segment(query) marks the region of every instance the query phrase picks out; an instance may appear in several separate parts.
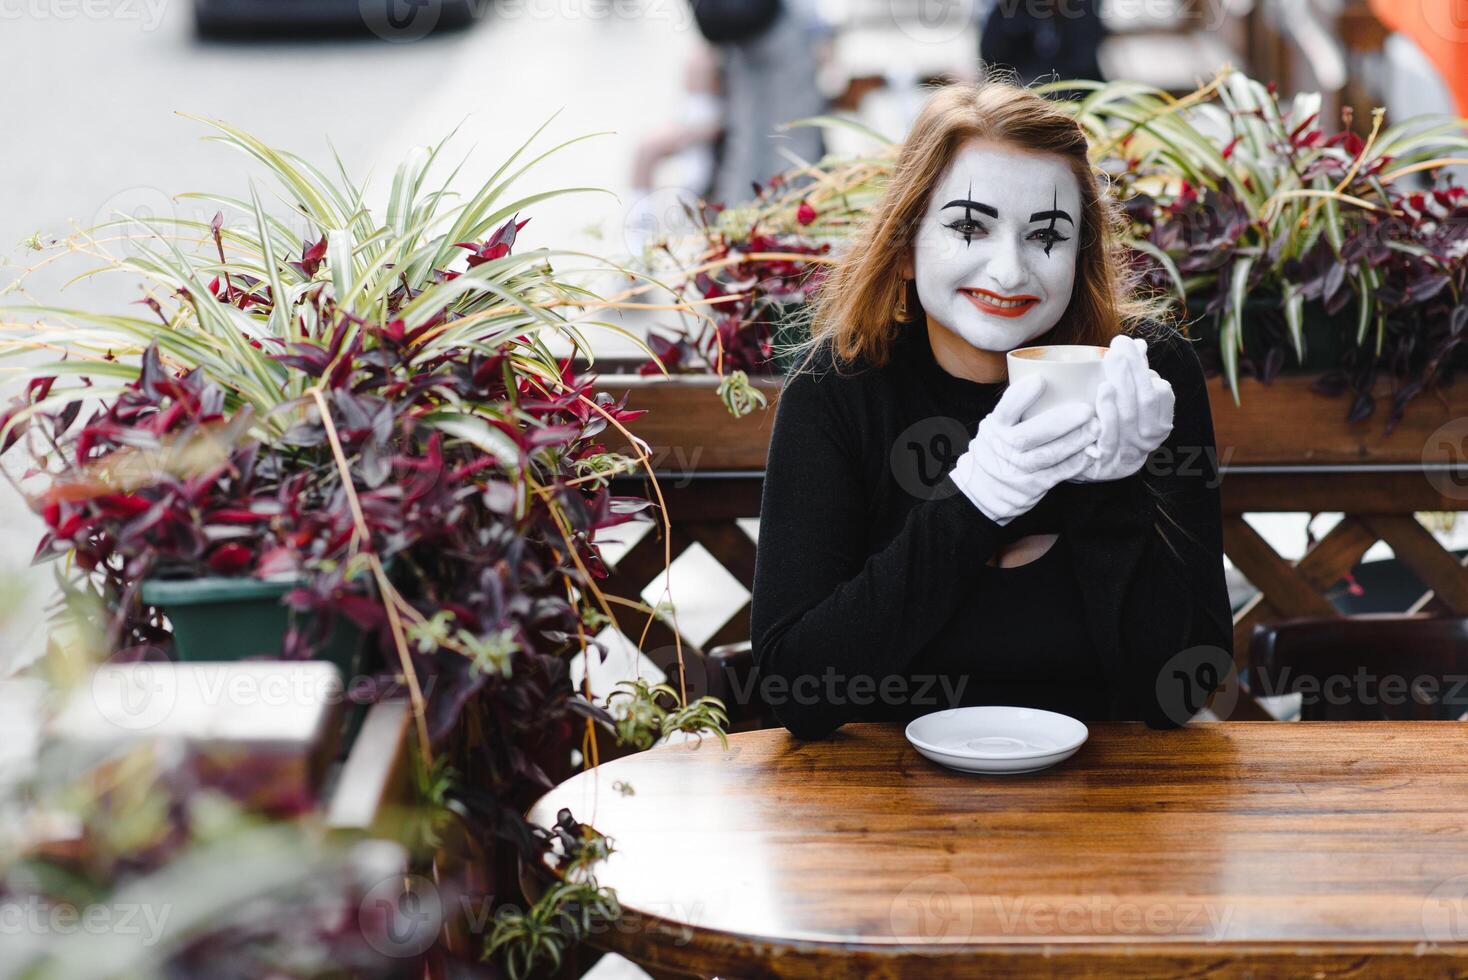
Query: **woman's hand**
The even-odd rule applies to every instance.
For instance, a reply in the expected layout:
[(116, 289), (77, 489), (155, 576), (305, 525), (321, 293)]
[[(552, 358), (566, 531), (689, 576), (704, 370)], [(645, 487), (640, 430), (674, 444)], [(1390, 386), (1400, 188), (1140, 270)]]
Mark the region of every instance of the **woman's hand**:
[(1044, 391), (1044, 381), (1034, 374), (1008, 387), (990, 414), (981, 421), (976, 434), (954, 467), (951, 478), (980, 511), (1001, 526), (1033, 508), (1052, 487), (1074, 477), (1094, 461), (1083, 451), (1098, 439), (1099, 429), (1093, 406), (1073, 402), (1061, 404), (1020, 422), (1021, 416)]
[(1145, 340), (1119, 335), (1114, 338), (1102, 362), (1105, 379), (1098, 388), (1096, 411), (1100, 432), (1095, 446), (1086, 450), (1090, 462), (1071, 482), (1100, 482), (1122, 479), (1138, 471), (1152, 452), (1162, 444), (1172, 431), (1175, 398), (1172, 386), (1148, 365)]

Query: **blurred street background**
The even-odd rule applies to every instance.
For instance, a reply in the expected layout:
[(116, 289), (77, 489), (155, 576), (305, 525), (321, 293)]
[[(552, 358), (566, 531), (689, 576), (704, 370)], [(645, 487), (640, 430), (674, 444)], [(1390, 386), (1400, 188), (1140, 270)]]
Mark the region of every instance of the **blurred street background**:
[[(1461, 0), (0, 0), (0, 323), (28, 323), (25, 301), (137, 314), (143, 293), (125, 274), (75, 278), (87, 262), (48, 263), (43, 247), (117, 218), (210, 220), (221, 205), (186, 196), (199, 191), (247, 202), (256, 190), (278, 214), (292, 203), (251, 182), (257, 162), (209, 139), (208, 118), (226, 122), (333, 175), (337, 168), (368, 186), (367, 206), (381, 215), (396, 167), (413, 149), (450, 139), (438, 172), (463, 196), (484, 185), (518, 147), (533, 140), (520, 164), (536, 161), (513, 190), (521, 197), (574, 188), (525, 208), (515, 250), (580, 251), (633, 264), (659, 236), (687, 227), (687, 209), (701, 201), (736, 204), (791, 166), (869, 147), (873, 132), (900, 141), (931, 87), (1001, 72), (1027, 84), (1065, 78), (1126, 80), (1183, 96), (1230, 66), (1276, 86), (1282, 98), (1320, 92), (1319, 126), (1366, 131), (1374, 107), (1386, 107), (1388, 122), (1430, 114), (1468, 115), (1468, 23)], [(0, 491), (0, 590), (0, 628), (0, 696), (10, 675), (42, 652), (54, 595), (54, 566), (30, 566), (44, 526), (16, 489), (25, 460), (11, 452)], [(671, 596), (681, 636), (704, 646), (750, 598), (738, 579), (697, 542), (641, 593), (652, 606)], [(1341, 513), (1268, 513), (1247, 518), (1280, 558), (1292, 563), (1342, 519)], [(1422, 590), (1374, 533), (1349, 594), (1404, 605)], [(609, 628), (598, 637), (615, 655), (590, 667), (589, 692), (602, 698), (624, 677), (662, 675), (632, 642)], [(1468, 545), (1468, 523), (1444, 513), (1422, 523), (1460, 559)], [(770, 11), (754, 35), (720, 38), (719, 16)], [(593, 967), (598, 980), (647, 976), (627, 961), (610, 954)], [(633, 523), (603, 550), (610, 565), (651, 526)], [(1236, 607), (1263, 596), (1229, 563), (1229, 588)], [(644, 309), (619, 321), (634, 337), (660, 325), (661, 312)], [(629, 357), (639, 349), (627, 340), (598, 333), (600, 355)], [(844, 117), (856, 127), (783, 126), (816, 115)], [(610, 292), (627, 281), (606, 274), (590, 286)], [(0, 407), (16, 392), (0, 375)], [(757, 519), (737, 526), (755, 538)]]
[[(752, 90), (735, 45), (708, 45), (682, 0), (0, 0), (0, 60), (8, 91), (0, 115), (7, 143), (0, 170), (5, 195), (0, 250), (15, 266), (17, 242), (114, 216), (209, 208), (173, 197), (199, 188), (243, 192), (249, 163), (201, 141), (208, 128), (185, 115), (220, 118), (325, 166), (335, 151), (353, 175), (376, 175), (379, 192), (406, 151), (459, 130), (453, 145), (467, 160), (455, 184), (472, 188), (542, 124), (549, 124), (538, 145), (604, 132), (537, 165), (523, 190), (585, 185), (611, 192), (553, 200), (535, 208), (525, 242), (634, 252), (650, 223), (667, 219), (676, 193), (728, 197), (769, 173), (718, 173), (717, 153), (733, 172), (744, 103), (760, 101), (765, 129), (750, 140), (773, 148), (761, 159), (781, 166), (808, 142), (772, 128), (807, 106), (856, 118), (889, 136), (900, 136), (930, 81), (978, 77), (981, 56), (1016, 68), (1025, 80), (1072, 68), (1186, 92), (1227, 62), (1292, 90), (1322, 90), (1331, 113), (1343, 105), (1390, 104), (1393, 116), (1452, 109), (1448, 89), (1412, 41), (1390, 35), (1363, 1), (1305, 0), (791, 0), (782, 16), (796, 32), (782, 58), (779, 90)], [(74, 286), (76, 302), (93, 302), (105, 283)]]

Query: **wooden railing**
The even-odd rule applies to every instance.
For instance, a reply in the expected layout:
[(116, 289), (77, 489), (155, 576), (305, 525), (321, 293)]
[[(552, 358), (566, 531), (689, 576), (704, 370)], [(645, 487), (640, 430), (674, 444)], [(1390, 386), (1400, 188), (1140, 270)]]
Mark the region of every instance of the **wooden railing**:
[[(1345, 423), (1347, 400), (1312, 393), (1310, 376), (1284, 376), (1267, 386), (1245, 378), (1238, 406), (1218, 378), (1210, 381), (1227, 556), (1259, 591), (1234, 615), (1236, 663), (1248, 667), (1249, 640), (1255, 626), (1293, 617), (1339, 615), (1326, 595), (1379, 539), (1388, 543), (1400, 561), (1429, 588), (1405, 612), (1468, 614), (1468, 570), (1414, 516), (1417, 512), (1467, 510), (1468, 385), (1449, 386), (1441, 396), (1421, 396), (1409, 406), (1405, 419), (1388, 436), (1382, 410), (1362, 423)], [(627, 397), (629, 406), (649, 410), (633, 426), (648, 443), (672, 527), (671, 553), (675, 558), (695, 542), (707, 549), (746, 589), (752, 588), (755, 544), (735, 521), (758, 516), (764, 464), (779, 391), (776, 378), (756, 381), (769, 400), (769, 408), (741, 420), (730, 416), (716, 395), (717, 380), (707, 376), (656, 378), (603, 374), (599, 388)], [(1245, 519), (1244, 514), (1270, 512), (1342, 512), (1346, 517), (1295, 562), (1280, 556)], [(664, 569), (662, 536), (649, 532), (615, 565), (610, 587), (617, 595), (636, 596)], [(642, 647), (665, 670), (674, 644), (673, 626), (657, 619)], [(704, 649), (748, 639), (747, 601), (703, 645)], [(1268, 718), (1255, 700), (1241, 696), (1232, 718)], [(645, 480), (625, 478), (622, 492), (646, 493)], [(681, 636), (684, 649), (697, 655), (700, 646)]]

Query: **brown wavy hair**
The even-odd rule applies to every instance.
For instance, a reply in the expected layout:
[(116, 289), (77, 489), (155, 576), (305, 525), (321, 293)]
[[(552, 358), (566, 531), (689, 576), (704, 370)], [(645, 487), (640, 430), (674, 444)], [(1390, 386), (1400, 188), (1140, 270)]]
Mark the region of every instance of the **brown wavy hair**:
[[(992, 80), (974, 84), (953, 84), (930, 95), (901, 148), (884, 193), (817, 292), (813, 304), (804, 367), (817, 346), (828, 340), (835, 360), (849, 363), (861, 358), (874, 367), (886, 364), (896, 332), (905, 325), (927, 323), (914, 282), (903, 277), (903, 266), (912, 253), (912, 242), (935, 187), (964, 143), (977, 139), (990, 140), (1025, 150), (1064, 157), (1078, 180), (1082, 215), (1075, 282), (1071, 301), (1054, 328), (1031, 343), (1107, 345), (1118, 332), (1137, 332), (1142, 322), (1159, 318), (1161, 305), (1137, 295), (1119, 232), (1123, 221), (1119, 205), (1103, 194), (1089, 160), (1086, 134), (1070, 114), (1039, 94), (1008, 81)], [(905, 299), (906, 316), (898, 317), (899, 301)]]

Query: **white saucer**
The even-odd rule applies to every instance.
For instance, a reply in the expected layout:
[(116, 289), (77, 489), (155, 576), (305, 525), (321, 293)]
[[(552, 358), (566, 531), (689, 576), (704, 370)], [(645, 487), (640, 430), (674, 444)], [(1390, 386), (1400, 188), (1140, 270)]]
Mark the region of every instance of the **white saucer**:
[(1000, 706), (978, 706), (937, 711), (915, 719), (906, 728), (906, 738), (922, 755), (946, 767), (966, 772), (998, 774), (1036, 773), (1072, 756), (1088, 738), (1088, 729), (1082, 722), (1065, 715), (1040, 709)]

